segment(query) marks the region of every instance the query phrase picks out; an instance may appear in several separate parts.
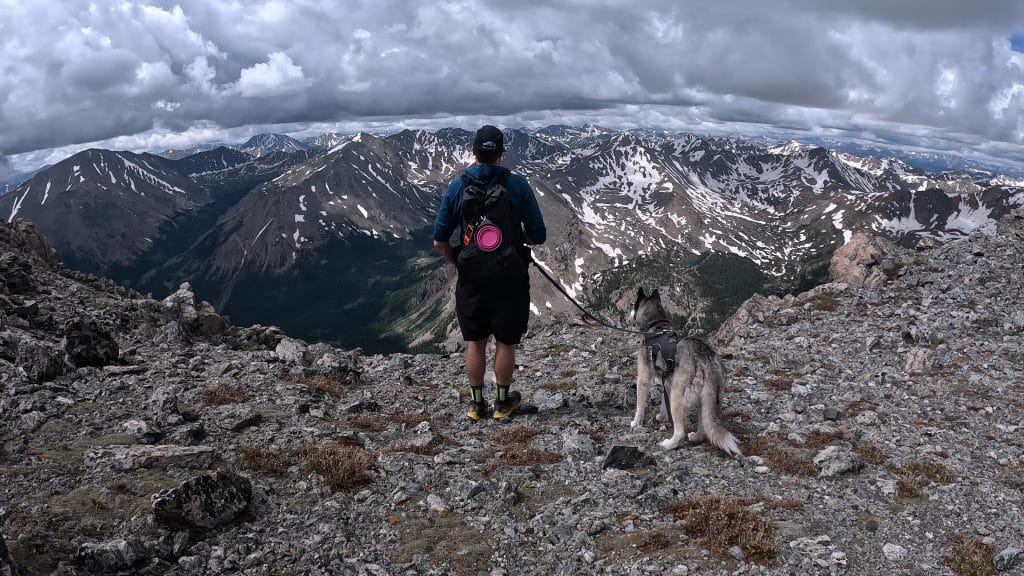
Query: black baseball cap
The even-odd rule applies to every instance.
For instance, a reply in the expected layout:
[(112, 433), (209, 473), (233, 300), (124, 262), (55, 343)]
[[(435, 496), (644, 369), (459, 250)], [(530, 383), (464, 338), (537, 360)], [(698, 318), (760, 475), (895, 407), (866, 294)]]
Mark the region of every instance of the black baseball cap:
[(504, 152), (504, 139), (502, 131), (497, 127), (490, 125), (483, 125), (476, 133), (473, 143), (473, 151)]

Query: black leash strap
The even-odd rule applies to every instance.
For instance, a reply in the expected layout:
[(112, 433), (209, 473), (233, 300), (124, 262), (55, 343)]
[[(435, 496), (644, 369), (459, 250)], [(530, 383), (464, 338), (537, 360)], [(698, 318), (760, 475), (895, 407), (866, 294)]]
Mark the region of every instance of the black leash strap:
[(555, 279), (533, 258), (531, 253), (529, 262), (534, 264), (536, 269), (570, 302), (581, 311), (584, 315), (582, 319), (586, 326), (591, 327), (599, 325), (604, 327), (622, 332), (634, 334), (646, 334), (645, 332), (627, 329), (612, 325), (597, 315), (587, 310), (565, 290), (563, 286)]

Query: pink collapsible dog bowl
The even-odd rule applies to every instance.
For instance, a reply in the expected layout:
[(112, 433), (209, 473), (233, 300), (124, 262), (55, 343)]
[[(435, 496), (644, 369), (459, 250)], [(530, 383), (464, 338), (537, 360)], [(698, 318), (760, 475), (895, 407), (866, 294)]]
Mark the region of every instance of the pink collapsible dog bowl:
[(492, 251), (500, 245), (502, 236), (500, 228), (492, 224), (485, 224), (476, 231), (476, 243), (483, 251)]

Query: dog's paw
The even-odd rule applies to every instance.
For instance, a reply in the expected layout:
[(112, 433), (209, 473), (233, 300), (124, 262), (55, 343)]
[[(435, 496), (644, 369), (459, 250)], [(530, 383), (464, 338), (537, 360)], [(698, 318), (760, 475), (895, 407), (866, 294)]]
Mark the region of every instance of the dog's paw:
[(663, 449), (668, 450), (672, 450), (678, 447), (679, 443), (670, 438), (659, 442), (659, 444)]
[(643, 425), (640, 421), (636, 420), (632, 420), (630, 424), (630, 428), (635, 430), (639, 428)]
[(692, 443), (700, 443), (705, 440), (705, 436), (697, 432), (689, 432), (687, 436), (688, 441)]
[(656, 417), (656, 421), (662, 423), (667, 422), (670, 420), (668, 414), (664, 412), (659, 412)]

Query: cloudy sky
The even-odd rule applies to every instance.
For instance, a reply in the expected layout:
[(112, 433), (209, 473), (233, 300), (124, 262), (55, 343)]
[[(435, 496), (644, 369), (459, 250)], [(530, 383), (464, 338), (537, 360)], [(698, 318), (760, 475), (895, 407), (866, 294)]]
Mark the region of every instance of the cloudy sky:
[(198, 142), (239, 139), (263, 130), (303, 133), (450, 126), (472, 127), (483, 121), (512, 126), (594, 122), (613, 127), (656, 127), (718, 133), (779, 133), (794, 131), (887, 140), (984, 153), (1024, 161), (1024, 2), (1017, 0), (777, 0), (770, 2), (739, 0), (518, 0), (510, 3), (475, 0), (94, 0), (0, 0), (0, 150), (21, 166), (57, 159), (88, 145), (137, 150), (183, 147)]

